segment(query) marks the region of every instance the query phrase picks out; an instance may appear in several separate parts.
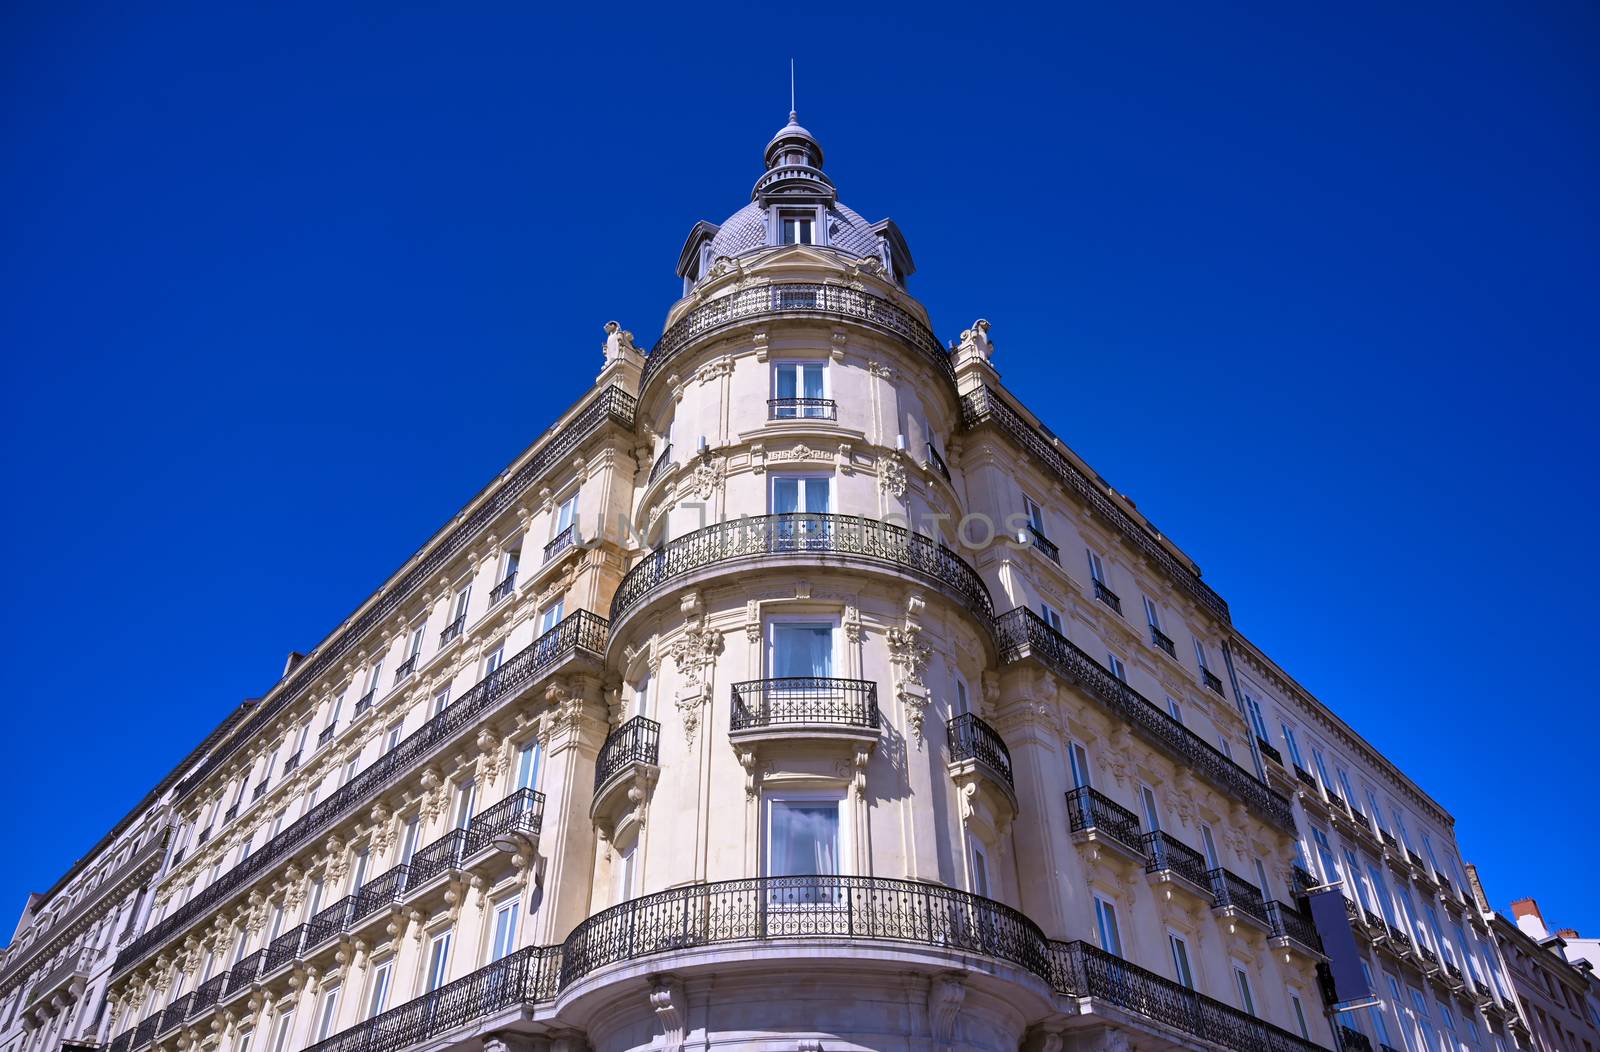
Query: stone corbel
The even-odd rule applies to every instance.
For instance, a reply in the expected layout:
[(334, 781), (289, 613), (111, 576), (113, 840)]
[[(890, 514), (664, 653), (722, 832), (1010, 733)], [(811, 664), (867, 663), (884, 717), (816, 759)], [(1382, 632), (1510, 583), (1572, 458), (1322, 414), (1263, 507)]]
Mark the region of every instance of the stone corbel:
[(751, 472), (756, 475), (764, 475), (766, 468), (767, 458), (764, 443), (752, 443), (750, 450)]
[(841, 442), (835, 457), (835, 468), (841, 475), (852, 475), (854, 466), (853, 461), (853, 448), (851, 443)]
[(651, 978), (649, 1004), (662, 1028), (663, 1039), (661, 1047), (662, 1052), (681, 1052), (687, 1035), (687, 1008), (683, 984), (672, 976), (656, 976)]
[(944, 1052), (949, 1052), (954, 1035), (955, 1023), (966, 994), (966, 989), (962, 976), (951, 974), (934, 977), (930, 985), (927, 1004), (929, 1032), (937, 1048)]

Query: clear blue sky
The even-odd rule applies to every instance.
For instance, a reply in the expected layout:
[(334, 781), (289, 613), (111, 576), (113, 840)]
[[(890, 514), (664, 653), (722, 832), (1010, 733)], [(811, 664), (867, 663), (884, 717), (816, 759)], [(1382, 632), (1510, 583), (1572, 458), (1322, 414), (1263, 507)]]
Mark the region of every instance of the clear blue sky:
[(272, 684), (288, 650), (313, 645), (593, 379), (608, 318), (652, 341), (677, 290), (674, 260), (695, 219), (720, 221), (747, 200), (765, 142), (787, 116), (787, 57), (799, 59), (801, 119), (820, 137), (844, 201), (871, 218), (894, 217), (920, 265), (912, 283), (947, 340), (979, 315), (990, 319), (1005, 381), (1199, 560), (1245, 630), (1451, 810), (1497, 904), (1533, 893), (1552, 922), (1597, 930), (1595, 613), (1597, 122), (1600, 16), (1594, 5), (1333, 5), (1320, 12), (1194, 5), (1087, 5), (1002, 17), (996, 5), (785, 15), (680, 3), (664, 18), (599, 4), (553, 19), (526, 5), (330, 14), (329, 6), (11, 3), (0, 16), (0, 435), (7, 575), (0, 635), (6, 678), (0, 800), (0, 909), (21, 911), (235, 704)]

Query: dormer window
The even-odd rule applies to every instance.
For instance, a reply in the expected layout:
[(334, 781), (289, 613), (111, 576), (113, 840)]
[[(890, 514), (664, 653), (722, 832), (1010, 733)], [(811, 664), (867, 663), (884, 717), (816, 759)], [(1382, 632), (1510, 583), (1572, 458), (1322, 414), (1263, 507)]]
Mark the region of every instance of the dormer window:
[(782, 244), (814, 244), (814, 213), (782, 213), (780, 217)]

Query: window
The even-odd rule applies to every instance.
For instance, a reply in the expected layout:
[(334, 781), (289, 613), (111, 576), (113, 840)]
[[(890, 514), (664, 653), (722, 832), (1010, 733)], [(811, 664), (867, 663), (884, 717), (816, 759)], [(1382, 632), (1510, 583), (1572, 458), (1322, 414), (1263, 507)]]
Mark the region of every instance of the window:
[(1108, 584), (1102, 560), (1100, 556), (1091, 549), (1086, 549), (1087, 557), (1092, 581), (1103, 586)]
[(1227, 759), (1231, 761), (1233, 757), (1230, 743), (1225, 735), (1219, 735), (1219, 746), (1220, 750)]
[(1153, 832), (1159, 831), (1161, 827), (1156, 798), (1151, 788), (1147, 785), (1140, 784), (1140, 798), (1145, 820), (1149, 831)]
[(1040, 606), (1041, 616), (1045, 623), (1058, 634), (1063, 634), (1062, 619), (1059, 613), (1047, 603), (1041, 601)]
[(354, 777), (357, 771), (358, 762), (358, 758), (353, 757), (344, 764), (340, 785), (348, 784)]
[(338, 724), (342, 707), (343, 695), (342, 693), (335, 698), (329, 716), (319, 737), (319, 745), (324, 744), (331, 739), (335, 729)]
[(984, 897), (989, 897), (989, 882), (986, 857), (981, 845), (974, 840), (971, 845), (972, 879), (972, 890), (974, 894)]
[(339, 987), (334, 987), (323, 994), (321, 1009), (319, 1014), (315, 1041), (319, 1042), (326, 1039), (332, 1034), (336, 1018), (339, 996)]
[(576, 512), (579, 493), (575, 490), (557, 509), (552, 537), (556, 537), (573, 525), (576, 518)]
[(515, 949), (519, 916), (519, 900), (514, 899), (496, 909), (493, 948), (493, 960), (503, 959)]
[(1182, 708), (1180, 704), (1170, 696), (1166, 696), (1167, 710), (1174, 720), (1181, 725), (1184, 722)]
[(1310, 1040), (1307, 1022), (1301, 999), (1298, 993), (1290, 991), (1290, 998), (1293, 1010), (1301, 1037), (1306, 1040)]
[[(1347, 848), (1344, 852), (1347, 865), (1346, 867), (1349, 878), (1348, 884), (1354, 886), (1354, 890), (1363, 908), (1367, 910), (1373, 909), (1368, 890), (1365, 882), (1361, 875), (1362, 871), (1355, 852)], [(1347, 896), (1350, 889), (1347, 886)]]
[(951, 717), (967, 714), (970, 710), (970, 703), (965, 682), (959, 676), (954, 679), (955, 693), (952, 708)]
[(634, 716), (647, 716), (650, 681), (650, 674), (648, 667), (641, 676), (634, 689)]
[(434, 694), (430, 707), (430, 718), (438, 715), (443, 712), (449, 703), (450, 693), (450, 688), (448, 684)]
[(422, 648), (426, 625), (420, 623), (411, 633), (407, 647), (407, 655), (410, 660), (418, 657)]
[(308, 901), (308, 906), (304, 915), (307, 918), (314, 917), (321, 909), (324, 886), (323, 880), (319, 878), (313, 881)]
[(1172, 957), (1176, 978), (1180, 984), (1189, 989), (1195, 988), (1185, 939), (1176, 932), (1169, 930), (1169, 947)]
[(1240, 999), (1240, 1006), (1243, 1011), (1252, 1016), (1256, 1015), (1248, 974), (1242, 966), (1235, 962), (1234, 967), (1236, 981)]
[(532, 789), (536, 787), (541, 759), (541, 750), (538, 742), (531, 740), (521, 746), (518, 753), (516, 783), (517, 789)]
[(458, 785), (456, 792), (455, 817), (454, 828), (463, 829), (469, 825), (474, 814), (476, 795), (476, 780), (468, 780)]
[(1368, 876), (1378, 900), (1379, 908), (1387, 924), (1392, 927), (1396, 926), (1396, 920), (1393, 907), (1386, 884), (1381, 873), (1374, 864), (1369, 863), (1367, 867)]
[(1336, 765), (1336, 774), (1344, 799), (1348, 802), (1349, 806), (1359, 812), (1361, 805), (1351, 786), (1347, 773), (1343, 768)]
[(391, 751), (401, 742), (402, 723), (398, 722), (390, 727), (387, 732), (385, 742), (385, 752)]
[(1405, 1025), (1405, 1020), (1401, 1014), (1404, 1005), (1404, 1001), (1397, 980), (1386, 972), (1385, 977), (1391, 994), (1390, 1002), (1393, 1007), (1400, 1025), (1402, 1040), (1408, 1052), (1412, 1052), (1413, 1044), (1413, 1039)]
[(1146, 596), (1141, 596), (1144, 608), (1147, 618), (1147, 625), (1158, 632), (1162, 629), (1157, 608), (1151, 600)]
[(275, 837), (281, 830), (285, 822), (287, 813), (287, 808), (283, 808), (276, 813), (271, 824), (269, 837)]
[(1097, 894), (1094, 897), (1097, 931), (1101, 949), (1117, 957), (1122, 957), (1122, 949), (1115, 905), (1111, 902)]
[(383, 658), (379, 657), (368, 668), (363, 691), (363, 696), (373, 693), (378, 685), (383, 665)]
[(1108, 651), (1108, 667), (1112, 674), (1118, 679), (1125, 683), (1127, 682), (1127, 676), (1124, 662), (1114, 653)]
[[(775, 514), (789, 514), (802, 513), (825, 514), (830, 510), (830, 478), (826, 476), (811, 476), (779, 475), (772, 478), (770, 498), (770, 511)], [(808, 524), (815, 528), (816, 524)]]
[(544, 610), (541, 616), (539, 630), (541, 635), (550, 632), (558, 626), (564, 617), (564, 595)]
[(424, 993), (430, 993), (445, 984), (448, 971), (449, 954), (451, 943), (451, 932), (447, 930), (433, 937), (429, 951)]
[(275, 1022), (272, 1048), (273, 1052), (287, 1052), (294, 1013), (292, 1009), (279, 1014)]
[(1193, 643), (1198, 669), (1209, 672), (1209, 668), (1204, 645), (1200, 639), (1194, 638)]
[(355, 863), (352, 874), (352, 881), (350, 888), (354, 890), (361, 888), (365, 882), (370, 858), (369, 850), (363, 847), (355, 854)]
[(1319, 747), (1313, 746), (1312, 750), (1315, 772), (1322, 787), (1326, 790), (1332, 783), (1327, 774), (1323, 755)]
[(637, 838), (625, 849), (621, 850), (616, 875), (616, 899), (619, 903), (632, 897), (636, 868)]
[(1341, 878), (1336, 863), (1335, 857), (1327, 834), (1320, 828), (1311, 826), (1313, 840), (1322, 866), (1324, 882), (1331, 884), (1338, 882)]
[(1203, 848), (1207, 863), (1208, 869), (1215, 869), (1220, 867), (1212, 830), (1209, 825), (1200, 824)]
[(1282, 729), (1284, 740), (1294, 764), (1303, 769), (1304, 765), (1293, 729), (1285, 721), (1280, 724)]
[(406, 823), (405, 830), (402, 840), (402, 848), (399, 861), (399, 865), (409, 865), (416, 850), (420, 834), (421, 826), (420, 818), (413, 815)]
[(833, 671), (834, 625), (831, 621), (775, 620), (769, 621), (768, 675), (777, 678), (806, 677), (831, 678)]
[(1273, 899), (1273, 894), (1270, 882), (1262, 860), (1256, 857), (1253, 861), (1258, 881), (1258, 886), (1264, 898), (1269, 901)]
[(796, 213), (780, 213), (781, 243), (787, 245), (810, 245), (815, 243), (813, 238), (815, 218), (815, 213)]
[(1077, 741), (1072, 741), (1070, 749), (1071, 772), (1075, 789), (1092, 786), (1091, 770), (1085, 747)]
[(373, 975), (367, 1017), (371, 1018), (380, 1014), (385, 1010), (388, 996), (393, 965), (393, 961), (386, 961), (379, 965)]
[(1042, 536), (1046, 534), (1042, 509), (1028, 494), (1023, 494), (1024, 509), (1029, 526), (1035, 534)]
[(766, 869), (767, 876), (834, 875), (840, 873), (840, 802), (836, 799), (771, 799), (768, 808), (769, 835)]
[(825, 404), (828, 395), (826, 362), (781, 362), (773, 364), (772, 391), (773, 402), (770, 415), (773, 419), (822, 418), (830, 417), (829, 406)]
[(504, 643), (500, 643), (485, 659), (484, 675), (486, 677), (493, 674), (500, 666), (504, 662), (505, 650)]

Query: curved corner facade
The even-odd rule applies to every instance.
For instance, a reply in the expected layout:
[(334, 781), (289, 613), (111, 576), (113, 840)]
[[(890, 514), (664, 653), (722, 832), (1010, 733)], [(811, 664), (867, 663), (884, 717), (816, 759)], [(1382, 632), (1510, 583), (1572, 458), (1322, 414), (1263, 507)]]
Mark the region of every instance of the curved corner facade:
[[(912, 257), (899, 230), (839, 204), (815, 138), (793, 119), (769, 144), (751, 202), (725, 224), (697, 223), (679, 258), (684, 291), (648, 357), (612, 322), (595, 386), (341, 626), (169, 778), (161, 812), (171, 817), (136, 923), (93, 945), (106, 988), (94, 1022), (55, 1028), (37, 1006), (55, 995), (36, 981), (0, 995), (0, 1020), (27, 1019), (3, 1052), (49, 1052), (63, 1036), (108, 1044), (112, 1052), (402, 1052), (450, 1049), (960, 1049), (1302, 1049), (1348, 1047), (1362, 1027), (1328, 1008), (1317, 970), (1327, 960), (1306, 894), (1335, 878), (1319, 858), (1331, 783), (1275, 774), (1265, 705), (1325, 712), (1245, 642), (1191, 560), (1002, 388), (984, 321), (945, 346), (906, 287)], [(1405, 876), (1433, 897), (1458, 863), (1447, 816), (1435, 805), (1412, 820), (1444, 862)], [(1370, 751), (1358, 753), (1393, 802), (1418, 792)], [(1494, 1033), (1493, 1011), (1470, 988), (1458, 1011)], [(44, 954), (12, 943), (0, 980)], [(1338, 738), (1354, 768), (1359, 738)]]

